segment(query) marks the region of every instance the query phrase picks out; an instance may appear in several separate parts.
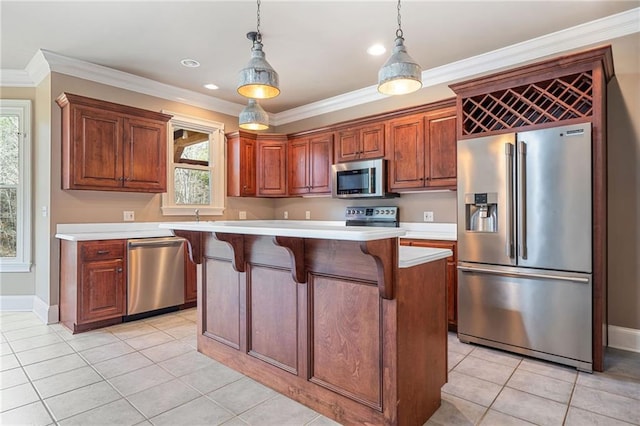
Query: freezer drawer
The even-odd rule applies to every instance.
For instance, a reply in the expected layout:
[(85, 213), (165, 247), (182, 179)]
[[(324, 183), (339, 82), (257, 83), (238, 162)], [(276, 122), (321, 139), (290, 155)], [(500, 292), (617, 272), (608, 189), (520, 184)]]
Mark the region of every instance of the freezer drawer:
[(127, 249), (128, 280), (127, 287), (127, 315), (132, 315), (183, 304), (185, 300), (184, 244), (186, 240), (178, 237), (165, 237), (167, 238), (128, 239)]
[(458, 332), (461, 340), (479, 343), (574, 366), (589, 372), (592, 368), (592, 278), (590, 274), (583, 274), (523, 268), (499, 267), (488, 265), (471, 264), (460, 262), (458, 268)]

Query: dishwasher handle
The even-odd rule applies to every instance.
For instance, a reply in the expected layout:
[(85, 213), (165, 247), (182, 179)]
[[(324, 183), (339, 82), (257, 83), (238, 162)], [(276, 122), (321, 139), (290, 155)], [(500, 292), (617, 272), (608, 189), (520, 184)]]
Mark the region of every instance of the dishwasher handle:
[(128, 248), (131, 249), (139, 247), (149, 248), (158, 247), (177, 247), (183, 244), (186, 240), (183, 238), (175, 237), (177, 238), (154, 238), (134, 240), (128, 240)]

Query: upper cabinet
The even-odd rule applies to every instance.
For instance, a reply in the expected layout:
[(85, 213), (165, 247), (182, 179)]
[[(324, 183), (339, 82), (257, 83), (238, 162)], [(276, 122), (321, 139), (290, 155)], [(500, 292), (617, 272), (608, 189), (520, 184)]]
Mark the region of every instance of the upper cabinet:
[(239, 131), (227, 135), (227, 196), (246, 197), (256, 196), (256, 143), (257, 135), (247, 132)]
[(371, 123), (366, 125), (347, 128), (336, 132), (336, 142), (335, 146), (337, 163), (358, 160), (384, 157), (385, 153), (384, 149), (385, 141), (385, 123)]
[(166, 192), (166, 165), (167, 123), (172, 116), (159, 113), (70, 94), (64, 93), (55, 100), (62, 109), (62, 189), (106, 190), (111, 191), (146, 192)]
[(317, 194), (331, 193), (331, 178), (330, 173), (333, 155), (333, 133), (328, 132), (326, 133), (318, 134), (308, 137), (301, 137), (293, 138), (289, 141), (288, 186), (290, 195)]
[(389, 173), (389, 190), (394, 191), (404, 191), (447, 188), (456, 189), (456, 110), (454, 106), (450, 105), (429, 111), (389, 120), (387, 134), (388, 145), (390, 150)]
[(282, 197), (287, 195), (287, 177), (286, 173), (287, 145), (287, 137), (284, 135), (258, 135), (257, 142), (257, 195), (265, 197)]

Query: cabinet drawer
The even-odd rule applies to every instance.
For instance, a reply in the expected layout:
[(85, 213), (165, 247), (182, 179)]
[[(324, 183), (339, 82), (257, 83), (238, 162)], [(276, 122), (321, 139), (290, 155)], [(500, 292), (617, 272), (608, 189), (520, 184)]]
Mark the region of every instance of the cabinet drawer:
[(81, 243), (81, 247), (80, 251), (82, 260), (86, 261), (89, 260), (95, 260), (119, 258), (123, 258), (125, 254), (125, 245), (123, 240), (116, 240), (112, 241), (98, 242)]

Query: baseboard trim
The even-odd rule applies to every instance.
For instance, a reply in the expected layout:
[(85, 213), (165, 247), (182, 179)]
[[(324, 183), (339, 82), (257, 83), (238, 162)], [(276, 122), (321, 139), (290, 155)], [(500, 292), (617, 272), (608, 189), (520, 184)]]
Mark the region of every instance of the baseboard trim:
[(49, 305), (37, 296), (34, 296), (33, 311), (45, 324), (51, 324), (59, 322), (59, 310), (58, 305)]
[(28, 295), (6, 296), (0, 296), (0, 311), (29, 312), (34, 312), (41, 321), (46, 324), (51, 324), (59, 322), (59, 309), (58, 305), (49, 305), (36, 295)]
[(619, 349), (636, 352), (640, 353), (640, 329), (635, 329), (609, 325), (608, 328), (608, 335), (609, 347)]
[(20, 295), (10, 296), (4, 295), (6, 296), (0, 296), (0, 311), (33, 311), (34, 301), (34, 295)]

